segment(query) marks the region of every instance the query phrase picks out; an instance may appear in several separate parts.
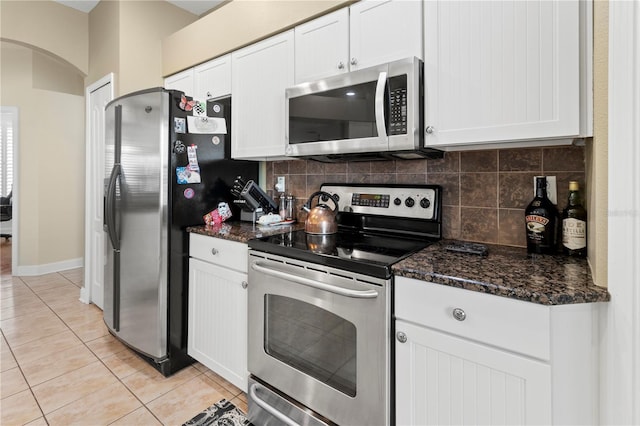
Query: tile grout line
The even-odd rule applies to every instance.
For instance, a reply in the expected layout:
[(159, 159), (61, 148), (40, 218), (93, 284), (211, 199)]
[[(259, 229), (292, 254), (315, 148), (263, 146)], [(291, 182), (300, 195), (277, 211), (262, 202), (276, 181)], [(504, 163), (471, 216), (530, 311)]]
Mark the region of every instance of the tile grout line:
[[(27, 380), (25, 375), (14, 353), (5, 336), (4, 337), (4, 333), (0, 328), (0, 334), (2, 334), (2, 338), (7, 342), (7, 347), (11, 353), (11, 354), (15, 361), (16, 365), (20, 372), (25, 382), (28, 387), (28, 389), (40, 411), (42, 417), (49, 426), (49, 423), (46, 418), (43, 410), (40, 403), (35, 395), (31, 386)], [(29, 421), (30, 422), (37, 420), (37, 418)]]

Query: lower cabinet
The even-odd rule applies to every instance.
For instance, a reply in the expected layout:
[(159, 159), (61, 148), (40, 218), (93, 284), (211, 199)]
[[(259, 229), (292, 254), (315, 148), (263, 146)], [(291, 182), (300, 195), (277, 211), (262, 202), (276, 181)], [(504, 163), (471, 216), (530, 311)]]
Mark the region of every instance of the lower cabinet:
[[(189, 261), (189, 298), (188, 340), (187, 351), (189, 355), (234, 385), (246, 392), (248, 375), (247, 362), (247, 273), (234, 270), (206, 261), (191, 257)], [(231, 242), (208, 237), (203, 237), (218, 243), (223, 242), (225, 247)], [(239, 245), (241, 250), (247, 251), (246, 244), (234, 243)]]
[(397, 425), (442, 425), (475, 424), (529, 425), (554, 424), (596, 424), (598, 420), (598, 303), (549, 306), (531, 303), (402, 277), (398, 277), (395, 282), (395, 393)]
[(443, 333), (402, 321), (396, 321), (396, 328), (408, 337), (404, 344), (396, 343), (396, 417), (398, 425), (499, 424), (504, 425), (535, 424), (551, 424), (551, 368), (547, 364)]

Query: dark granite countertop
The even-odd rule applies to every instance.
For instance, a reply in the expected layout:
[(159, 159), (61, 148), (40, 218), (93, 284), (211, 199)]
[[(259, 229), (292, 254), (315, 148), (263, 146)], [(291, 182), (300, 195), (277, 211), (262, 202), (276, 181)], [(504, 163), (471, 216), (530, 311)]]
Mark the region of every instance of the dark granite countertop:
[(610, 301), (610, 296), (607, 289), (594, 285), (587, 260), (559, 255), (540, 255), (528, 256), (526, 249), (486, 244), (489, 256), (482, 256), (449, 252), (443, 248), (452, 241), (443, 240), (426, 248), (396, 264), (392, 268), (396, 276), (401, 276), (535, 303), (546, 305), (555, 305)]
[(250, 239), (282, 233), (291, 230), (304, 229), (304, 223), (295, 223), (288, 225), (270, 226), (254, 225), (250, 222), (238, 222), (225, 222), (219, 225), (213, 226), (208, 226), (204, 225), (200, 226), (188, 227), (186, 231), (209, 236), (224, 239), (245, 243)]

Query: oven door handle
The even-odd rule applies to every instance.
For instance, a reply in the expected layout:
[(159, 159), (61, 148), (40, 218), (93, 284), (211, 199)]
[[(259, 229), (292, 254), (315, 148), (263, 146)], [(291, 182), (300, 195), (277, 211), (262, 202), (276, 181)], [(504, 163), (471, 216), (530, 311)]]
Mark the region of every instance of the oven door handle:
[(300, 426), (300, 424), (296, 422), (277, 410), (266, 402), (258, 397), (256, 390), (258, 389), (258, 385), (255, 383), (251, 385), (249, 390), (250, 394), (250, 398), (258, 405), (281, 422), (289, 426)]
[(298, 283), (304, 285), (321, 290), (328, 291), (339, 295), (353, 298), (370, 299), (377, 298), (379, 293), (375, 290), (355, 290), (339, 287), (296, 275), (270, 268), (260, 262), (254, 261), (251, 266), (253, 270), (273, 276)]

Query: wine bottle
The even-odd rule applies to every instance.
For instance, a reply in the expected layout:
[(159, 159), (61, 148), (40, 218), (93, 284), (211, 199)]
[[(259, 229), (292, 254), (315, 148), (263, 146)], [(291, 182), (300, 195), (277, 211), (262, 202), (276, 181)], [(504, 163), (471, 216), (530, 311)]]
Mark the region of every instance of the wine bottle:
[(586, 237), (587, 225), (587, 213), (582, 204), (579, 189), (579, 183), (572, 180), (569, 184), (569, 192), (567, 205), (562, 213), (562, 247), (563, 253), (571, 256), (586, 257), (587, 253), (587, 241)]
[(536, 194), (534, 198), (525, 210), (525, 216), (527, 247), (528, 253), (551, 254), (556, 252), (557, 220), (558, 212), (554, 204), (548, 199), (546, 189), (547, 183), (546, 177), (536, 177)]

